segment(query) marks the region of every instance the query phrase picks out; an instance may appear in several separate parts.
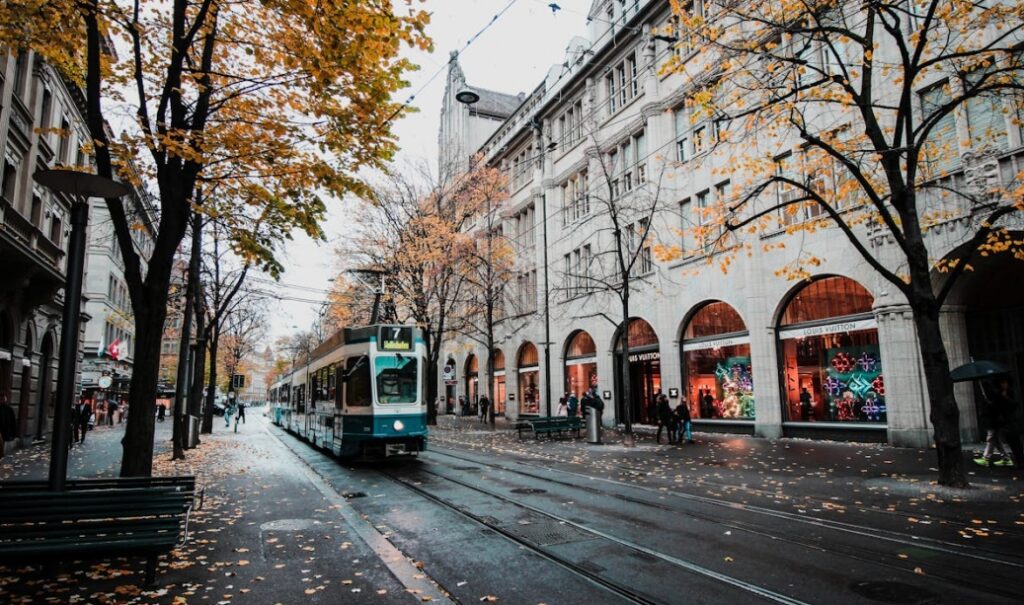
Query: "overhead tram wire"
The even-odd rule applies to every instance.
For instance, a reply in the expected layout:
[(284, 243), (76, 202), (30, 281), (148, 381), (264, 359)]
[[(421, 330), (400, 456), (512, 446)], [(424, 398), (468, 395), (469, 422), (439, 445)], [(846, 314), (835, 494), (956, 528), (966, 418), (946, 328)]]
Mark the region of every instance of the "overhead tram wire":
[[(414, 101), (417, 96), (428, 86), (448, 67), (447, 61), (438, 68), (427, 81), (416, 90), (386, 119), (381, 123), (379, 128), (383, 129)], [(457, 56), (460, 56), (476, 40), (505, 14), (519, 0), (510, 0), (499, 12), (494, 15), (488, 23), (471, 37), (462, 48), (457, 51)]]

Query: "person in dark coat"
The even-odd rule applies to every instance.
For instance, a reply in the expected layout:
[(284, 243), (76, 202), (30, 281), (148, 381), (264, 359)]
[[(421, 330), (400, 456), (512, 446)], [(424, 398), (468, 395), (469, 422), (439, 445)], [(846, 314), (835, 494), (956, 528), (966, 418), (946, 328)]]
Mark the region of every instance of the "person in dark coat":
[(675, 425), (672, 420), (672, 411), (667, 396), (663, 394), (659, 394), (656, 400), (656, 412), (658, 420), (658, 428), (655, 442), (660, 443), (660, 438), (663, 428), (666, 429), (668, 440), (670, 444), (675, 442)]
[(1021, 440), (1024, 436), (1024, 410), (1019, 402), (1011, 397), (1009, 379), (1004, 377), (999, 380), (997, 389), (990, 397), (996, 413), (1003, 419), (1003, 434), (1012, 454), (1014, 465), (1018, 468), (1024, 468), (1024, 445)]
[(79, 398), (73, 408), (72, 418), (73, 422), (72, 426), (74, 442), (83, 443), (88, 429), (89, 420), (92, 413), (91, 407), (88, 403), (84, 402)]
[(490, 404), (489, 398), (485, 395), (480, 397), (479, 402), (480, 422), (484, 423), (489, 422), (488, 412), (488, 408)]
[(802, 420), (806, 422), (811, 420), (812, 410), (812, 398), (806, 387), (801, 389), (799, 397), (801, 416)]
[(685, 400), (681, 400), (677, 406), (673, 411), (673, 421), (676, 427), (677, 443), (682, 443), (684, 440), (688, 443), (693, 443), (691, 428), (691, 416), (689, 407)]

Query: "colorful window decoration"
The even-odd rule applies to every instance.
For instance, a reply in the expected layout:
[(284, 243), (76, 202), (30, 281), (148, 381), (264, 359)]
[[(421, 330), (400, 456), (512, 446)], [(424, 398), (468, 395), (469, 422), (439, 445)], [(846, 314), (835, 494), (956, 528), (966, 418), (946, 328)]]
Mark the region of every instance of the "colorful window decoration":
[(801, 422), (844, 422), (885, 423), (887, 414), (883, 370), (875, 321), (869, 312), (874, 301), (866, 289), (848, 278), (828, 277), (810, 283), (794, 296), (783, 316), (779, 332), (781, 344), (787, 420)]
[(703, 306), (695, 313), (686, 326), (682, 344), (682, 358), (686, 399), (693, 418), (704, 419), (748, 420), (755, 419), (755, 406), (749, 337), (745, 324), (734, 308), (724, 302), (714, 301)]

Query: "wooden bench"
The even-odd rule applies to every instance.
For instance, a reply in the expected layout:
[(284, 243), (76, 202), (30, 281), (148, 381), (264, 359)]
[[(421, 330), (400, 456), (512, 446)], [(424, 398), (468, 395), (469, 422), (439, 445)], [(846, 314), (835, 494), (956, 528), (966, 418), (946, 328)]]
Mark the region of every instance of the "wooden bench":
[[(175, 487), (195, 500), (193, 510), (202, 509), (205, 498), (205, 488), (196, 491), (196, 480), (194, 476), (155, 476), (153, 477), (111, 477), (67, 479), (65, 485), (65, 491), (76, 491), (86, 489), (108, 489), (131, 488), (160, 487)], [(0, 483), (0, 492), (7, 490), (34, 491), (48, 491), (48, 480), (7, 480)]]
[(583, 425), (582, 420), (578, 417), (539, 417), (520, 420), (515, 427), (521, 440), (523, 430), (530, 430), (534, 435), (535, 439), (539, 439), (539, 436), (543, 434), (554, 435), (561, 435), (568, 432), (575, 431), (577, 439), (580, 435), (580, 431)]
[(187, 540), (188, 522), (195, 495), (182, 486), (164, 485), (141, 487), (86, 489), (76, 488), (61, 492), (28, 489), (23, 486), (11, 488), (4, 485), (0, 490), (0, 562), (17, 564), (33, 561), (47, 563), (85, 558), (99, 558), (135, 555), (146, 557), (145, 581), (148, 586), (154, 583), (158, 555), (171, 551), (179, 544), (179, 536), (185, 531), (181, 542)]

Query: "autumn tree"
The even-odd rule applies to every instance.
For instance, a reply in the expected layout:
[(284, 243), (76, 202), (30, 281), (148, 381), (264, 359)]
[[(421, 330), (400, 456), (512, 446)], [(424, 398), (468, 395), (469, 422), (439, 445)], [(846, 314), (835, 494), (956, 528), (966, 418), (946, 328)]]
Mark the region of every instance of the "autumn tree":
[[(937, 0), (867, 0), (855, 4), (833, 0), (705, 2), (700, 14), (673, 0), (677, 28), (664, 34), (678, 51), (662, 70), (683, 75), (693, 118), (717, 125), (717, 152), (703, 161), (730, 165), (737, 192), (718, 201), (695, 234), (716, 248), (708, 261), (727, 265), (730, 258), (754, 247), (758, 234), (782, 229), (802, 240), (817, 231), (841, 234), (858, 256), (905, 299), (912, 313), (922, 360), (941, 485), (962, 487), (968, 484), (962, 465), (959, 414), (938, 315), (958, 279), (981, 257), (1000, 252), (1023, 256), (1022, 240), (1010, 231), (1019, 228), (1022, 197), (1018, 178), (1002, 179), (994, 157), (1005, 144), (1008, 120), (1017, 125), (1022, 76), (1020, 47), (1024, 6), (1019, 2), (953, 2)], [(778, 272), (790, 278), (806, 279), (822, 257), (802, 248)], [(957, 224), (955, 253), (942, 259), (943, 238), (929, 237), (932, 229)], [(949, 177), (963, 165), (968, 166), (966, 183)]]
[(526, 324), (516, 320), (522, 310), (505, 286), (514, 281), (516, 262), (516, 245), (505, 235), (503, 214), (508, 200), (507, 176), (498, 168), (476, 164), (457, 189), (458, 204), (476, 215), (467, 241), (455, 251), (454, 265), (464, 282), (452, 322), (452, 331), (482, 345), (489, 352), (486, 373), (487, 394), (491, 404), (488, 409), (488, 422), (493, 429), (495, 423), (494, 378), (494, 357), (497, 324), (502, 323), (502, 334), (507, 337)]
[(232, 376), (242, 373), (249, 359), (258, 352), (258, 345), (266, 333), (267, 323), (263, 305), (250, 298), (247, 302), (228, 315), (224, 324), (221, 344), (222, 348), (218, 362), (221, 366), (224, 384), (226, 388), (230, 388)]
[(457, 260), (470, 239), (465, 228), (479, 211), (458, 192), (468, 182), (465, 175), (432, 175), (425, 167), (394, 168), (374, 189), (373, 204), (365, 204), (358, 222), (360, 230), (352, 248), (339, 251), (357, 265), (378, 267), (385, 275), (386, 301), (394, 306), (397, 321), (414, 323), (424, 329), (427, 349), (426, 366), (428, 422), (436, 422), (437, 375), (444, 335), (452, 329), (450, 323), (456, 310), (465, 281)]
[[(156, 183), (161, 217), (151, 258), (142, 259), (131, 246), (131, 225), (121, 200), (106, 200), (124, 262), (124, 272), (135, 316), (136, 353), (129, 399), (132, 409), (148, 410), (156, 394), (160, 344), (172, 261), (196, 203), (196, 183), (213, 165), (229, 199), (268, 210), (282, 227), (279, 238), (298, 227), (314, 237), (322, 237), (317, 223), (324, 211), (323, 197), (369, 192), (356, 175), (362, 168), (380, 166), (396, 149), (388, 124), (402, 109), (389, 96), (404, 84), (401, 76), (413, 66), (397, 56), (402, 45), (428, 46), (422, 32), (428, 15), (415, 9), (400, 15), (390, 3), (329, 0), (321, 2), (226, 2), (218, 0), (119, 3), (108, 0), (10, 0), (0, 10), (0, 45), (33, 48), (83, 86), (97, 174), (127, 178), (114, 157), (145, 157), (146, 177)], [(154, 420), (152, 414), (131, 414), (125, 434), (121, 474), (126, 476), (151, 474)], [(111, 105), (135, 117), (134, 127), (118, 140), (110, 140), (104, 127)], [(273, 265), (267, 248), (257, 246), (252, 250)]]

